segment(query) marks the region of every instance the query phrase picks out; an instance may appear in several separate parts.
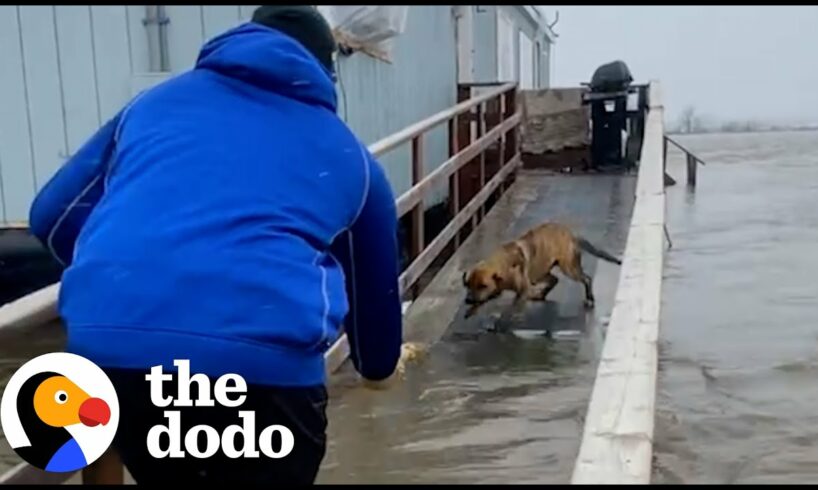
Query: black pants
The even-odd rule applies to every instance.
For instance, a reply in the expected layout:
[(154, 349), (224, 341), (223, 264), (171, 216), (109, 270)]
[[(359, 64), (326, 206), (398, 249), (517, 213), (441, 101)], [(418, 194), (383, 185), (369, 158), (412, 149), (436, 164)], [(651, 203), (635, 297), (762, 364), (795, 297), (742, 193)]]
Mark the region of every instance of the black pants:
[[(146, 371), (105, 369), (116, 390), (120, 408), (120, 419), (114, 446), (119, 452), (124, 464), (137, 483), (193, 483), (214, 482), (227, 483), (312, 485), (326, 451), (326, 415), (327, 393), (325, 387), (291, 388), (248, 385), (244, 403), (238, 408), (223, 407), (216, 403), (214, 407), (155, 407), (151, 401), (149, 382), (145, 380)], [(220, 448), (213, 456), (201, 459), (189, 455), (185, 447), (185, 435), (192, 427), (202, 424), (213, 427), (221, 435), (229, 425), (243, 426), (238, 410), (255, 412), (255, 450), (260, 451), (258, 437), (265, 428), (272, 425), (282, 425), (290, 429), (294, 437), (293, 451), (283, 458), (273, 459), (261, 453), (259, 458), (228, 458)], [(180, 443), (185, 458), (154, 458), (147, 449), (147, 437), (151, 428), (157, 425), (168, 426), (168, 420), (164, 414), (166, 410), (179, 411), (181, 420)], [(175, 375), (173, 382), (164, 382), (164, 396), (176, 395)], [(272, 438), (272, 447), (275, 452), (281, 447), (280, 436), (275, 434)], [(197, 400), (198, 383), (191, 383), (191, 399)], [(169, 438), (164, 434), (160, 439), (161, 449), (169, 448)], [(205, 436), (200, 433), (198, 447), (203, 451), (206, 447)], [(240, 449), (245, 442), (239, 434), (235, 439), (235, 446)], [(210, 379), (211, 399), (215, 399), (212, 392), (216, 379)]]

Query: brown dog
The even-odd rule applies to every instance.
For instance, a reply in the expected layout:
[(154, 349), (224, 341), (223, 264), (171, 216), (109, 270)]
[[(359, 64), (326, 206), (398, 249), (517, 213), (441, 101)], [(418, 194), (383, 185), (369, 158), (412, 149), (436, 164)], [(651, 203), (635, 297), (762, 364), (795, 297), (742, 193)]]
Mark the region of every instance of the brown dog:
[[(585, 306), (591, 308), (594, 304), (591, 279), (584, 271), (581, 264), (581, 252), (585, 251), (604, 260), (621, 265), (620, 260), (594, 246), (584, 238), (575, 234), (566, 226), (554, 223), (545, 223), (530, 230), (513, 242), (505, 243), (492, 255), (479, 263), (471, 270), (463, 273), (463, 283), (467, 290), (466, 302), (470, 307), (466, 314), (467, 318), (473, 315), (481, 305), (501, 295), (503, 291), (512, 291), (516, 293), (514, 304), (517, 308), (526, 300), (535, 300), (544, 301), (549, 292), (557, 285), (559, 279), (550, 272), (555, 265), (568, 277), (583, 284), (585, 289)], [(537, 289), (536, 285), (542, 285), (541, 289)]]

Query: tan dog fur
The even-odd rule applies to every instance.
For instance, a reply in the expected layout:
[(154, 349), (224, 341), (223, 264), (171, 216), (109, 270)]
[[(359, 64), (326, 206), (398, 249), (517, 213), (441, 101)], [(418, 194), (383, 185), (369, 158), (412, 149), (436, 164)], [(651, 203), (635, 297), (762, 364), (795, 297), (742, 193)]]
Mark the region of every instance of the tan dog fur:
[(421, 358), (426, 352), (428, 346), (415, 342), (404, 342), (401, 346), (400, 358), (392, 375), (384, 380), (376, 381), (363, 379), (363, 385), (368, 388), (374, 390), (383, 390), (391, 388), (398, 381), (404, 379), (407, 364), (414, 362)]
[(575, 234), (566, 226), (556, 223), (544, 223), (528, 231), (516, 240), (504, 244), (490, 256), (463, 275), (463, 283), (467, 290), (466, 302), (470, 307), (465, 314), (467, 318), (473, 315), (481, 305), (499, 296), (504, 291), (516, 292), (515, 307), (528, 300), (544, 301), (549, 292), (557, 285), (559, 279), (550, 272), (555, 265), (568, 277), (583, 284), (585, 289), (585, 305), (593, 308), (594, 302), (591, 279), (583, 270), (581, 262), (581, 252), (585, 251), (612, 263), (621, 264), (620, 260), (595, 247), (583, 238)]

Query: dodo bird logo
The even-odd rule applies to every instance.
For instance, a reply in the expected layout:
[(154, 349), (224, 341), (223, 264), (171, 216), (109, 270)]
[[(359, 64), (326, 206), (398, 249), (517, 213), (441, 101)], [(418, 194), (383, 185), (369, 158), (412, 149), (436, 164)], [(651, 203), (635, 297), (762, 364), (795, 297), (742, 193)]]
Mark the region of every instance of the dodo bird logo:
[(29, 464), (49, 472), (70, 472), (82, 469), (95, 461), (107, 450), (114, 438), (119, 421), (119, 405), (114, 387), (103, 371), (89, 360), (70, 353), (50, 353), (32, 359), (15, 372), (7, 384), (0, 402), (0, 419), (5, 437), (17, 454)]

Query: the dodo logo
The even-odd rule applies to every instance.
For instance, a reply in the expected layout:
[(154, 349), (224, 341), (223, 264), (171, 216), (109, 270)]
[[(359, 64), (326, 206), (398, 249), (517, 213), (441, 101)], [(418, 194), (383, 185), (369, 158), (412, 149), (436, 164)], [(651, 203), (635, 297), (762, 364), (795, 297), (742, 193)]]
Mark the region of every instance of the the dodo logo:
[(70, 472), (84, 468), (100, 457), (113, 441), (119, 420), (119, 404), (114, 387), (103, 371), (97, 366), (83, 357), (66, 353), (49, 353), (30, 360), (15, 372), (7, 384), (0, 402), (0, 422), (9, 445), (29, 464), (50, 472)]

